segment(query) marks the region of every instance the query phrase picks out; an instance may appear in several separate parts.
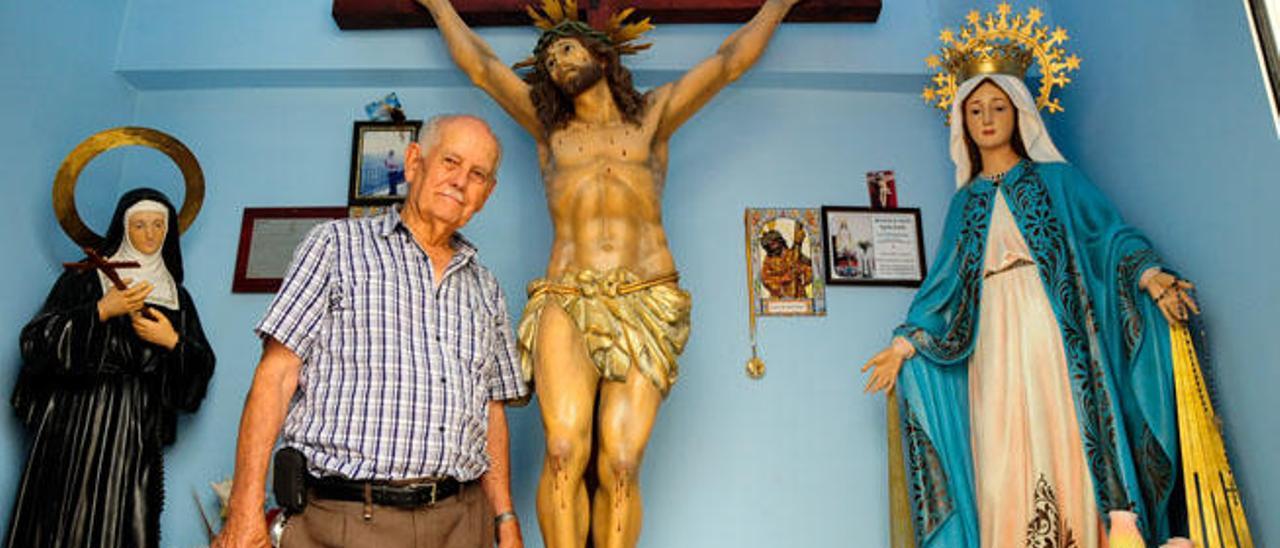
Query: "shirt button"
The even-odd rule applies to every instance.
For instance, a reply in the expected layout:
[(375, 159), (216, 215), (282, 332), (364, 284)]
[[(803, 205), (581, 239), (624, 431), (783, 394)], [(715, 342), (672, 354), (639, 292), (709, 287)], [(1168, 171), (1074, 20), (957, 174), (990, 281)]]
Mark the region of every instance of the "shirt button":
[(438, 427), (437, 430), (442, 433), (446, 430), (445, 429), (442, 425), (441, 427)]
[(447, 380), (445, 377), (441, 377), (440, 380), (441, 383), (443, 384), (447, 382)]

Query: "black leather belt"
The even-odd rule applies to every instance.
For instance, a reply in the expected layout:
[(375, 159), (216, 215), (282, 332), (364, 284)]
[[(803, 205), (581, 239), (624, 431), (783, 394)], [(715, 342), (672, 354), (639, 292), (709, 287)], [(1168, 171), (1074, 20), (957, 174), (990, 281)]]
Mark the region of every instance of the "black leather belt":
[(394, 484), (384, 481), (362, 481), (331, 477), (317, 478), (309, 476), (307, 484), (317, 498), (348, 501), (371, 502), (378, 505), (409, 508), (433, 505), (457, 494), (465, 487), (475, 482), (459, 482), (451, 478), (416, 483)]

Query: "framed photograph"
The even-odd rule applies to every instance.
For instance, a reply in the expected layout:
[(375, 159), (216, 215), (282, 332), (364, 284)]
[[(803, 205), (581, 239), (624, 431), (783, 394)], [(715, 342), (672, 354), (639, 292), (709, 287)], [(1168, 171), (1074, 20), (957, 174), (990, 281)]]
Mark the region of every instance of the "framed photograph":
[(827, 251), (825, 280), (831, 285), (890, 285), (919, 287), (926, 274), (920, 213), (918, 208), (907, 208), (884, 210), (863, 207), (823, 206), (821, 215)]
[(866, 178), (869, 195), (869, 202), (872, 208), (877, 210), (890, 209), (896, 209), (898, 204), (894, 172), (889, 170), (867, 172)]
[(354, 123), (348, 206), (370, 206), (394, 204), (402, 201), (407, 193), (407, 182), (405, 178), (405, 151), (408, 145), (416, 140), (422, 125), (422, 120), (400, 122), (358, 122)]
[(1263, 74), (1263, 79), (1269, 91), (1268, 95), (1272, 108), (1273, 120), (1276, 126), (1277, 133), (1280, 137), (1280, 0), (1245, 0), (1249, 19), (1252, 24), (1253, 33), (1258, 52), (1259, 61)]
[(241, 231), (231, 292), (246, 293), (272, 293), (278, 290), (292, 259), (295, 249), (310, 230), (319, 224), (334, 219), (347, 218), (348, 207), (310, 207), (306, 208), (244, 208)]
[(825, 285), (822, 275), (823, 252), (818, 209), (748, 208), (745, 213), (749, 303), (757, 316), (786, 315), (825, 315)]

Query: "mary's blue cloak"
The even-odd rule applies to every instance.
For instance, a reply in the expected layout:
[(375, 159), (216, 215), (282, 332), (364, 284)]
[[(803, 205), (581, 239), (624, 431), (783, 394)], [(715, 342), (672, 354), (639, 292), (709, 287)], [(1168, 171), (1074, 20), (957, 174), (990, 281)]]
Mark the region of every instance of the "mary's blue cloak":
[(1161, 263), (1148, 240), (1124, 221), (1104, 195), (1070, 164), (1021, 162), (998, 184), (978, 178), (958, 191), (951, 202), (938, 254), (896, 335), (907, 337), (918, 351), (901, 372), (897, 392), (901, 399), (907, 475), (918, 541), (921, 546), (964, 547), (980, 545), (969, 431), (968, 365), (977, 335), (986, 241), (995, 193), (1001, 191), (1032, 254), (1061, 330), (1081, 436), (1100, 511), (1125, 510), (1137, 512), (1147, 540), (1169, 536), (1168, 506), (1178, 479), (1178, 444), (1168, 324), (1161, 313), (1137, 286), (1142, 272)]

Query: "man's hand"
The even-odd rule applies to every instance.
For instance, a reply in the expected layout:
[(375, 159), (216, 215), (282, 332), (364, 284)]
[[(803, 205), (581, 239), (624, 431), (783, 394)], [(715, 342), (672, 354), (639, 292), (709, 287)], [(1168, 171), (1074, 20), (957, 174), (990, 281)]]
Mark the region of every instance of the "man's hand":
[(145, 313), (135, 313), (130, 316), (133, 328), (139, 337), (146, 341), (172, 351), (179, 341), (179, 336), (166, 316), (162, 313), (148, 306)]
[(498, 545), (499, 548), (523, 548), (523, 541), (521, 531), (519, 525), (519, 521), (515, 519), (510, 519), (499, 524), (497, 529)]
[(262, 513), (254, 514), (237, 513), (233, 511), (229, 516), (225, 525), (217, 537), (211, 542), (210, 548), (271, 548), (265, 519)]
[[(138, 312), (143, 308), (145, 299), (154, 287), (148, 282), (144, 281), (125, 290), (120, 290), (112, 286), (97, 303), (99, 321), (104, 321), (114, 317)], [(129, 285), (132, 279), (124, 279), (124, 284)]]

